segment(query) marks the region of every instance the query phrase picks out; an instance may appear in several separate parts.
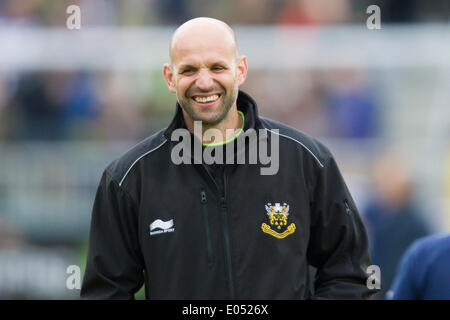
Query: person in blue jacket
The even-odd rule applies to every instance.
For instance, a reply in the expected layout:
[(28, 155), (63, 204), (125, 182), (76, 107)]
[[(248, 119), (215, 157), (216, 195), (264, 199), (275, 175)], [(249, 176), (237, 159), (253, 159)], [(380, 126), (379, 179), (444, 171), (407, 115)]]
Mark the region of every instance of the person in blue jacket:
[(450, 300), (450, 233), (444, 234), (434, 235), (418, 239), (408, 248), (403, 257), (391, 291), (387, 297), (394, 300)]

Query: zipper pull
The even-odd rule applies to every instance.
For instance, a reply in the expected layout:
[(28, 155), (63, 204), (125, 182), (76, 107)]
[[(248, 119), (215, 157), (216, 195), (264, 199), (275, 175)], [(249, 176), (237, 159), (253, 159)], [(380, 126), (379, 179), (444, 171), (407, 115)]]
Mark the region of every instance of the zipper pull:
[(351, 210), (348, 204), (347, 200), (344, 201), (344, 202), (346, 209), (346, 213), (349, 215), (351, 215)]
[(204, 189), (202, 189), (200, 193), (201, 195), (201, 203), (207, 203), (206, 193)]

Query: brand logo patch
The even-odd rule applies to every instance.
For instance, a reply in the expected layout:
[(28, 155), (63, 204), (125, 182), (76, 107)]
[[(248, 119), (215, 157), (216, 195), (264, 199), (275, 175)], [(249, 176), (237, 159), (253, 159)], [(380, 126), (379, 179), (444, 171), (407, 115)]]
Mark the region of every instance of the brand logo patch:
[(150, 224), (150, 235), (154, 235), (162, 233), (173, 232), (175, 231), (173, 219), (172, 219), (168, 221), (163, 221), (159, 219), (156, 220)]
[[(292, 223), (287, 227), (287, 221), (289, 214), (289, 205), (285, 203), (281, 206), (279, 202), (274, 205), (268, 202), (265, 206), (267, 216), (269, 217), (270, 227), (267, 223), (262, 223), (261, 227), (262, 231), (270, 235), (279, 239), (282, 239), (295, 232), (296, 227), (294, 223)], [(273, 226), (276, 230), (272, 229)]]

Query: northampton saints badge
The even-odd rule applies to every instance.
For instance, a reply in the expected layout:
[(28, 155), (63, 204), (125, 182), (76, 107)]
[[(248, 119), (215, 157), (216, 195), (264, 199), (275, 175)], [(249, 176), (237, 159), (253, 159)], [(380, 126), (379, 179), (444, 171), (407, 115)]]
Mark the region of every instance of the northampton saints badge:
[(296, 227), (294, 223), (291, 223), (288, 227), (289, 205), (285, 203), (281, 206), (279, 202), (274, 205), (268, 202), (265, 206), (267, 216), (268, 216), (270, 224), (262, 223), (261, 227), (262, 231), (270, 235), (279, 239), (282, 239), (295, 232)]

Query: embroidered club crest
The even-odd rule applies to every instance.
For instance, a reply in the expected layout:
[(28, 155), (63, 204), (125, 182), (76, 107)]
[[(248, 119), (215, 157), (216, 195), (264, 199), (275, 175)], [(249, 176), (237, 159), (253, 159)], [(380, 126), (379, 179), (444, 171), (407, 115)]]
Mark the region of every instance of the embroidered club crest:
[[(267, 216), (269, 217), (270, 227), (267, 223), (262, 223), (261, 227), (262, 231), (270, 235), (279, 239), (282, 239), (295, 232), (296, 227), (294, 223), (292, 223), (287, 227), (287, 221), (289, 214), (289, 205), (285, 203), (281, 206), (279, 202), (274, 205), (268, 202), (265, 206)], [(282, 228), (285, 230), (281, 232)]]

